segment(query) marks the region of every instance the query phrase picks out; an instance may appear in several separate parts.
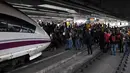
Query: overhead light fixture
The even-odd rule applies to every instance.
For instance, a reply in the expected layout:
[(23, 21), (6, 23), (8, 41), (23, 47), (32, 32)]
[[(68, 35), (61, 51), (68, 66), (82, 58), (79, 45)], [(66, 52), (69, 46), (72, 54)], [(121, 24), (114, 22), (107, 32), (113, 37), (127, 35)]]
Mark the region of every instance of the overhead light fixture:
[(57, 12), (55, 11), (49, 10), (39, 9), (41, 11), (53, 12)]
[(79, 24), (80, 23), (84, 23), (88, 20), (82, 19), (78, 19), (80, 20), (75, 20), (74, 22)]
[(27, 12), (32, 13), (44, 14), (44, 12), (36, 11), (31, 10), (19, 9), (21, 11), (29, 13)]
[(50, 16), (46, 16), (36, 15), (28, 15), (29, 17), (34, 18), (49, 18), (60, 19), (64, 19), (62, 18), (66, 19), (63, 17), (56, 17), (52, 16), (54, 17)]
[(41, 4), (43, 5), (38, 5), (39, 7), (43, 7), (53, 9), (64, 11), (66, 11), (70, 13), (78, 13), (74, 10), (62, 7), (52, 5), (46, 4)]
[(66, 21), (72, 21), (74, 19), (70, 18), (67, 18)]
[(69, 9), (65, 8), (52, 5), (44, 4), (42, 5), (37, 5), (40, 7), (44, 7), (54, 9), (67, 11)]
[[(27, 12), (32, 13), (36, 13), (41, 14), (45, 14), (46, 12), (37, 11), (31, 10), (19, 9), (21, 11), (25, 12), (29, 13)], [(54, 13), (47, 13), (49, 14), (53, 14), (54, 16)]]
[(10, 4), (20, 6), (32, 7), (34, 5), (24, 4), (18, 3), (14, 3), (8, 2)]
[(13, 5), (13, 7), (20, 8), (28, 9), (35, 10), (37, 10), (35, 8), (25, 7), (21, 6), (17, 6)]
[(62, 14), (52, 13), (44, 12), (33, 10), (22, 9), (18, 9), (21, 11), (25, 13), (33, 13), (46, 15), (51, 16), (64, 17), (71, 17), (68, 15), (62, 15), (64, 14), (60, 15)]

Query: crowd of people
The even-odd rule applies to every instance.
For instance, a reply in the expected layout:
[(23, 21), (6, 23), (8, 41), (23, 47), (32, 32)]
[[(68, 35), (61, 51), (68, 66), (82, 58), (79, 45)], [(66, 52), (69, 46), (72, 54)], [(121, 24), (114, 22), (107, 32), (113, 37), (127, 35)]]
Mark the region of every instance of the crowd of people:
[(116, 55), (116, 52), (119, 48), (120, 52), (120, 53), (127, 52), (129, 51), (128, 46), (129, 48), (130, 37), (130, 33), (128, 28), (126, 29), (121, 28), (117, 27), (109, 27), (109, 25), (103, 24), (93, 24), (92, 26), (89, 24), (83, 24), (80, 26), (75, 25), (77, 24), (73, 25), (67, 26), (65, 22), (63, 25), (57, 25), (53, 23), (47, 23), (46, 25), (43, 23), (40, 24), (43, 28), (48, 34), (49, 35), (50, 35), (52, 42), (50, 46), (56, 49), (59, 47), (64, 46), (67, 48), (64, 50), (69, 50), (74, 49), (78, 50), (82, 49), (86, 45), (88, 50), (88, 54), (92, 54), (93, 53), (92, 49), (92, 45), (97, 44), (100, 46), (101, 51), (105, 53), (109, 51), (110, 50), (112, 55)]
[(108, 28), (104, 31), (101, 31), (100, 36), (99, 44), (102, 51), (105, 52), (106, 52), (110, 49), (111, 49), (111, 53), (112, 55), (116, 55), (117, 50), (119, 50), (120, 53), (127, 53), (125, 52), (129, 53), (129, 49), (127, 48), (129, 48), (128, 44), (130, 44), (129, 41), (130, 43), (130, 37), (129, 30), (128, 29), (124, 29), (116, 27), (112, 27), (114, 28)]

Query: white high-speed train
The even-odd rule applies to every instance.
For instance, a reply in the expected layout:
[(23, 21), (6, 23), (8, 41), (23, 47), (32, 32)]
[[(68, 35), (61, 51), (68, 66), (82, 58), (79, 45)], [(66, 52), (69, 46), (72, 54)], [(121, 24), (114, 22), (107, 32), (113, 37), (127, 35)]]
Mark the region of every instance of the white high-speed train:
[(50, 39), (50, 38), (46, 32), (34, 21), (23, 13), (18, 10), (14, 8), (10, 5), (6, 3), (2, 2), (0, 2), (0, 69), (4, 69), (2, 68), (6, 66), (7, 65), (8, 67), (8, 64), (14, 66), (12, 65), (17, 64), (21, 61), (22, 62), (26, 60), (24, 59), (32, 60), (38, 57), (42, 54), (42, 52), (45, 48), (49, 46), (51, 40)]

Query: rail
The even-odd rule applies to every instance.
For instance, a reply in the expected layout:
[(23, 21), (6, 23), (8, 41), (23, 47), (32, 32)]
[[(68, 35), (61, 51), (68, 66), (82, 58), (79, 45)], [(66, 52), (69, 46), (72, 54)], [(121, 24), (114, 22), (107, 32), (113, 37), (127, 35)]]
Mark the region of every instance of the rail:
[(83, 67), (84, 68), (86, 68), (90, 65), (93, 65), (91, 64), (97, 60), (99, 60), (99, 57), (102, 57), (100, 56), (104, 54), (101, 52), (100, 52), (97, 54), (92, 58), (88, 60), (84, 63), (83, 63), (78, 67), (74, 69), (72, 73), (83, 73), (84, 71)]
[(129, 53), (128, 54), (124, 53), (119, 65), (118, 66), (115, 72), (113, 73), (123, 73), (126, 69), (128, 61)]

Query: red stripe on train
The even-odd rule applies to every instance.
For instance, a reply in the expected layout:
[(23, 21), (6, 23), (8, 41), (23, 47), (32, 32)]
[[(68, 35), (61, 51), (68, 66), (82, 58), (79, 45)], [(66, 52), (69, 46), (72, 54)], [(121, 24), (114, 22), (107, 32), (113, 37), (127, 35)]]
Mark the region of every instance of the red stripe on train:
[(22, 41), (12, 42), (4, 43), (0, 44), (0, 50), (11, 48), (24, 46), (38, 44), (45, 43), (49, 43), (51, 41), (47, 40), (34, 40), (32, 41)]

